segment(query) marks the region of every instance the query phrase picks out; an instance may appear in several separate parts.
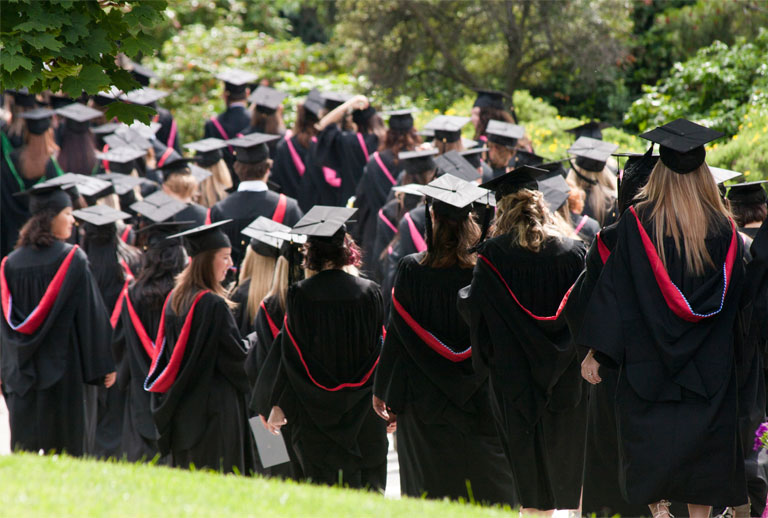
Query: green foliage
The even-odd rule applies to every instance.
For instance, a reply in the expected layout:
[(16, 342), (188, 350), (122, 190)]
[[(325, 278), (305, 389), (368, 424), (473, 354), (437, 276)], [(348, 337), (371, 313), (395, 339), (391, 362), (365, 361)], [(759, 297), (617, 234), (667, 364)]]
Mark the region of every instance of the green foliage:
[(753, 105), (743, 117), (738, 126), (738, 132), (731, 140), (724, 143), (717, 141), (708, 147), (707, 162), (711, 165), (738, 171), (744, 173), (744, 181), (750, 181), (762, 179), (768, 179), (768, 105)]
[[(114, 62), (119, 51), (134, 57), (138, 52), (152, 53), (156, 42), (148, 35), (153, 27), (165, 20), (162, 13), (166, 5), (164, 0), (40, 1), (20, 0), (5, 3), (0, 21), (0, 50), (3, 56), (0, 66), (0, 89), (28, 87), (33, 92), (62, 90), (73, 98), (84, 92), (94, 94), (113, 85), (125, 91), (139, 87), (138, 83)], [(134, 107), (119, 109), (122, 120), (130, 122), (135, 118), (148, 122), (147, 112)]]
[(644, 95), (633, 103), (625, 117), (625, 123), (643, 130), (649, 127), (663, 124), (679, 117), (684, 117), (701, 122), (731, 135), (735, 134), (741, 121), (752, 105), (768, 106), (768, 64), (765, 58), (768, 53), (768, 30), (762, 29), (757, 37), (748, 42), (742, 39), (730, 46), (718, 41), (707, 47), (701, 49), (691, 58), (683, 63), (676, 63), (668, 76), (659, 80), (656, 85), (644, 87)]
[(423, 518), (499, 518), (512, 516), (509, 509), (481, 507), (476, 505), (408, 498), (389, 500), (378, 494), (366, 491), (326, 487), (257, 477), (249, 478), (203, 471), (193, 471), (149, 465), (76, 459), (62, 455), (40, 457), (33, 454), (15, 454), (0, 457), (0, 479), (3, 483), (0, 499), (1, 515), (28, 518), (46, 517), (69, 518), (155, 517), (165, 515), (177, 517), (208, 517), (231, 516), (235, 517), (334, 518), (393, 518), (417, 516)]

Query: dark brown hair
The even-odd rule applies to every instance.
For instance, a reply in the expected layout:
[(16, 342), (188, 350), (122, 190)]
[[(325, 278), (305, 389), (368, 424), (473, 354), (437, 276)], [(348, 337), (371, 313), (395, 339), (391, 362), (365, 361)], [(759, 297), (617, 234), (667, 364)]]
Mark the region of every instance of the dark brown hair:
[(435, 216), (432, 228), (432, 243), (420, 263), (432, 268), (446, 268), (456, 265), (462, 268), (470, 268), (474, 266), (477, 258), (476, 254), (469, 251), (479, 239), (481, 231), (470, 212), (465, 219), (460, 221), (442, 217)]
[(317, 117), (312, 113), (305, 109), (303, 103), (298, 103), (296, 110), (296, 118), (293, 128), (293, 132), (302, 146), (308, 148), (311, 142), (311, 138), (317, 134), (317, 131), (315, 125), (318, 121)]
[(215, 276), (213, 268), (213, 261), (216, 254), (220, 249), (213, 249), (204, 251), (195, 256), (190, 258), (190, 262), (177, 278), (170, 307), (177, 315), (185, 313), (190, 307), (196, 295), (202, 290), (209, 290), (224, 299), (231, 308), (236, 305), (227, 298), (227, 292)]
[(272, 166), (272, 159), (267, 159), (263, 161), (255, 163), (245, 163), (236, 161), (234, 167), (236, 173), (241, 181), (262, 180)]
[(768, 207), (765, 203), (755, 204), (750, 204), (730, 203), (730, 208), (736, 223), (739, 227), (745, 227), (748, 223), (763, 222), (768, 216)]
[(487, 107), (483, 107), (480, 109), (479, 120), (474, 137), (475, 141), (485, 134), (488, 123), (491, 120), (496, 120), (509, 123), (515, 123), (514, 119), (510, 113), (496, 108)]
[(33, 215), (21, 228), (16, 246), (17, 248), (22, 247), (32, 246), (36, 248), (44, 248), (52, 245), (56, 239), (52, 232), (52, 221), (60, 212), (49, 208), (41, 211)]
[(349, 234), (345, 233), (342, 245), (335, 244), (329, 240), (309, 239), (304, 246), (305, 259), (303, 268), (317, 272), (322, 271), (328, 264), (333, 268), (339, 269), (345, 266), (352, 265), (359, 268), (361, 261), (361, 254), (360, 249)]
[(251, 126), (259, 129), (260, 132), (272, 135), (278, 135), (285, 131), (285, 125), (281, 117), (279, 116), (277, 111), (271, 114), (266, 114), (258, 111), (255, 106), (252, 111)]
[(63, 131), (61, 138), (60, 151), (57, 159), (61, 167), (64, 171), (86, 175), (90, 175), (93, 171), (97, 161), (95, 154), (95, 142), (93, 134), (89, 130), (81, 133), (70, 131)]
[(385, 138), (380, 144), (379, 151), (389, 150), (393, 153), (395, 163), (399, 162), (397, 158), (399, 152), (404, 151), (412, 151), (417, 145), (421, 143), (421, 139), (414, 127), (405, 132), (391, 129), (387, 130)]

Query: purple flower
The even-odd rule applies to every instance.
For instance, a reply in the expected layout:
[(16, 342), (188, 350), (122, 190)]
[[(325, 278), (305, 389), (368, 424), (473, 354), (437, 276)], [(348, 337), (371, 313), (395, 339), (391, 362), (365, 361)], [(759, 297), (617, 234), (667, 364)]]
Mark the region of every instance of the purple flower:
[(755, 432), (755, 436), (754, 449), (756, 451), (764, 447), (764, 442), (767, 438), (765, 437), (768, 432), (768, 422), (763, 422), (759, 426)]

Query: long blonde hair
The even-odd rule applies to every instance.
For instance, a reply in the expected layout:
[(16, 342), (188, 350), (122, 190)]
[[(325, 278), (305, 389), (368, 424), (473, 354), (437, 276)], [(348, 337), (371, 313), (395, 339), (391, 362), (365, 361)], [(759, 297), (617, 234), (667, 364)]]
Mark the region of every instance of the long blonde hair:
[(230, 309), (236, 307), (235, 303), (228, 299), (227, 292), (221, 283), (217, 281), (213, 269), (213, 258), (220, 249), (204, 251), (191, 258), (189, 263), (186, 267), (176, 278), (171, 305), (172, 309), (178, 316), (189, 309), (197, 293), (202, 290), (209, 290), (223, 299)]
[(169, 191), (183, 200), (193, 199), (197, 189), (198, 184), (194, 176), (190, 174), (179, 174), (176, 173), (166, 176), (163, 186)]
[(566, 180), (572, 182), (578, 187), (584, 190), (589, 199), (589, 207), (595, 218), (601, 226), (605, 223), (605, 218), (612, 200), (617, 197), (617, 185), (616, 178), (606, 166), (599, 172), (588, 171), (572, 163), (572, 166), (568, 173)]
[(667, 167), (659, 160), (653, 170), (648, 182), (637, 195), (636, 199), (642, 200), (637, 205), (640, 210), (649, 209), (657, 253), (666, 266), (666, 259), (663, 241), (665, 236), (672, 236), (677, 253), (681, 254), (681, 239), (685, 255), (685, 261), (688, 271), (698, 275), (704, 274), (705, 266), (714, 266), (713, 261), (706, 247), (705, 239), (711, 227), (732, 216), (723, 203), (717, 186), (707, 164), (703, 163), (697, 170), (687, 174), (678, 174)]
[(516, 245), (534, 252), (539, 252), (545, 241), (551, 237), (560, 238), (569, 237), (573, 232), (562, 218), (552, 215), (547, 207), (542, 192), (522, 189), (515, 193), (504, 196), (497, 204), (497, 217), (492, 236), (497, 236), (514, 233)]
[(272, 257), (267, 257), (257, 253), (249, 246), (247, 246), (245, 256), (239, 274), (239, 284), (242, 285), (246, 280), (250, 280), (246, 308), (249, 318), (249, 322), (253, 321), (258, 310), (259, 305), (269, 292), (272, 284), (276, 268), (276, 259)]
[(199, 203), (207, 208), (211, 207), (228, 195), (226, 189), (232, 188), (232, 179), (225, 161), (222, 159), (212, 165), (205, 168), (213, 174), (201, 182), (199, 186), (200, 195), (199, 198)]

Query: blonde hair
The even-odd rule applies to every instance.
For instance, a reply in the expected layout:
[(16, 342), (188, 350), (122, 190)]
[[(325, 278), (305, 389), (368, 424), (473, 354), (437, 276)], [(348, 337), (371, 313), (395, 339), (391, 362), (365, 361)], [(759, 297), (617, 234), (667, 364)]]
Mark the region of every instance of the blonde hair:
[(572, 163), (572, 166), (568, 173), (566, 180), (571, 182), (577, 187), (582, 189), (589, 197), (589, 207), (595, 218), (601, 226), (603, 225), (612, 199), (617, 197), (617, 185), (616, 178), (606, 166), (599, 172), (588, 171)]
[(711, 227), (732, 216), (723, 203), (717, 186), (706, 163), (702, 164), (697, 170), (687, 174), (678, 174), (668, 168), (659, 160), (653, 170), (648, 182), (635, 197), (640, 201), (637, 206), (639, 210), (650, 209), (650, 221), (654, 233), (657, 252), (662, 262), (666, 265), (666, 258), (663, 242), (665, 236), (672, 236), (676, 250), (680, 255), (682, 245), (687, 270), (697, 275), (703, 274), (706, 266), (714, 266), (713, 261), (706, 247), (705, 239)]
[(572, 230), (561, 217), (551, 214), (545, 202), (542, 192), (523, 189), (515, 193), (504, 196), (497, 204), (497, 217), (493, 233), (493, 237), (508, 234), (514, 234), (516, 244), (533, 252), (538, 252), (546, 240), (552, 237), (559, 238), (568, 237), (572, 234)]
[(239, 274), (239, 284), (242, 285), (246, 280), (250, 280), (247, 299), (246, 311), (248, 312), (249, 322), (253, 321), (256, 315), (259, 306), (262, 301), (268, 294), (272, 285), (276, 267), (276, 259), (272, 257), (267, 257), (257, 253), (249, 246), (247, 246), (245, 256)]
[(213, 165), (205, 168), (213, 174), (201, 182), (199, 186), (200, 190), (199, 203), (204, 206), (210, 208), (228, 195), (226, 190), (232, 187), (232, 179), (225, 161), (221, 159)]
[(286, 296), (289, 283), (289, 273), (290, 265), (288, 260), (284, 256), (279, 256), (276, 262), (271, 284), (269, 291), (263, 298), (273, 297), (277, 297), (281, 308), (284, 312), (286, 305)]
[(172, 310), (178, 315), (188, 310), (198, 292), (207, 289), (222, 298), (230, 309), (236, 307), (235, 303), (229, 300), (227, 292), (221, 283), (217, 281), (213, 269), (213, 261), (215, 256), (221, 249), (205, 250), (192, 258), (185, 268), (176, 278), (171, 305)]
[(194, 195), (198, 186), (196, 179), (190, 174), (172, 174), (167, 176), (163, 184), (168, 190), (182, 199), (191, 199)]
[(434, 140), (433, 143), (434, 148), (438, 150), (438, 154), (444, 154), (449, 152), (453, 150), (458, 151), (462, 151), (465, 149), (463, 143), (460, 137), (460, 139), (454, 142), (446, 142), (439, 140)]

